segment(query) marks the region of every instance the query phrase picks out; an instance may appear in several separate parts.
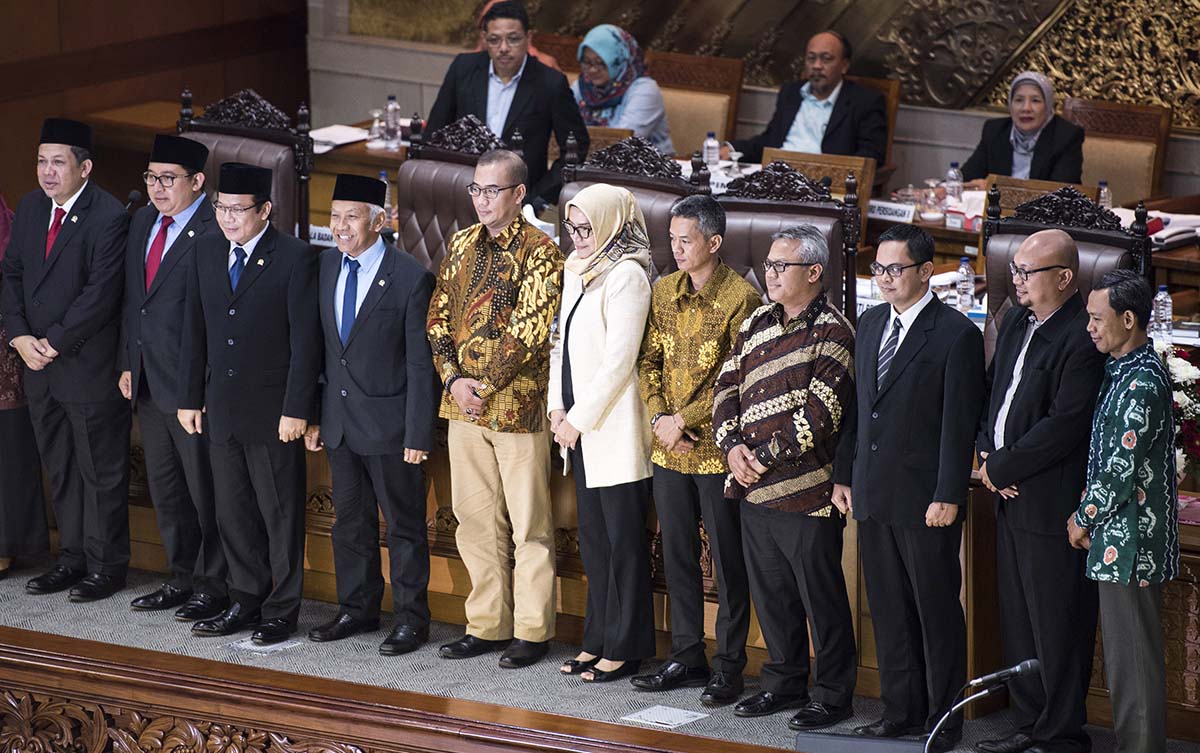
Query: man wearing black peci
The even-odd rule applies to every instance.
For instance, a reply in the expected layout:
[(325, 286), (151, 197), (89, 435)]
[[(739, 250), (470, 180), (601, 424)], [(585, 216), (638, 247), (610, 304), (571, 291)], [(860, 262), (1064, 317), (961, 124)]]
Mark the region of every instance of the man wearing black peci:
[(409, 653), (427, 641), (430, 618), (427, 596), (429, 561), (426, 526), (426, 493), (421, 467), (433, 445), (433, 423), (441, 393), (426, 332), (426, 319), (435, 277), (411, 256), (382, 241), (386, 184), (375, 178), (343, 174), (336, 177), (331, 206), (331, 227), (337, 247), (321, 253), (319, 275), (319, 305), (324, 342), (324, 392), (320, 426), (310, 426), (305, 439), (310, 452), (326, 447), (332, 472), (335, 519), (332, 538), (340, 611), (335, 619), (308, 632), (311, 641), (333, 641), (379, 627), (380, 601), (384, 591), (379, 548), (379, 510), (385, 517), (395, 626), (378, 650), (387, 656)]
[(200, 240), (213, 235), (221, 237), (211, 205), (206, 199), (204, 167), (209, 149), (197, 141), (172, 135), (156, 135), (144, 179), (151, 205), (138, 209), (131, 222), (126, 251), (124, 314), (119, 362), (121, 370), (119, 387), (136, 411), (146, 462), (147, 477), (170, 576), (158, 589), (131, 602), (135, 610), (152, 611), (179, 608), (174, 615), (183, 622), (215, 617), (226, 609), (226, 565), (217, 528), (207, 434), (188, 434), (177, 420), (180, 393), (179, 352), (187, 290)]
[[(857, 417), (851, 420), (838, 451), (833, 502), (843, 511), (851, 510), (857, 521), (866, 588), (874, 624), (884, 715), (879, 721), (856, 728), (856, 734), (872, 737), (892, 737), (929, 731), (950, 707), (966, 677), (966, 630), (959, 597), (961, 578), (959, 555), (975, 438), (984, 395), (983, 337), (965, 316), (939, 301), (929, 290), (934, 244), (927, 232), (912, 225), (897, 225), (882, 234), (871, 270), (887, 303), (868, 310), (858, 324), (855, 359)], [(935, 751), (950, 750), (961, 738), (961, 715), (952, 718), (929, 745)]]
[(1085, 487), (1093, 411), (1104, 374), (1105, 355), (1097, 350), (1087, 333), (1088, 313), (1078, 290), (1079, 255), (1074, 240), (1062, 230), (1047, 230), (1030, 235), (1016, 251), (1010, 269), (1018, 301), (1002, 322), (988, 376), (990, 392), (976, 445), (981, 458), (980, 475), (987, 488), (996, 493), (997, 556), (1002, 642), (1005, 666), (1035, 657), (1042, 664), (1039, 676), (1013, 678), (1008, 684), (1015, 729), (1008, 737), (981, 741), (975, 747), (985, 753), (1016, 753), (1025, 749), (1071, 753), (1090, 751), (1091, 742), (1084, 729), (1098, 610), (1097, 584), (1086, 577), (1087, 550), (1072, 548), (1061, 522), (1078, 507), (1080, 491)]
[(179, 421), (189, 433), (202, 433), (207, 412), (218, 524), (228, 567), (229, 608), (215, 618), (194, 623), (193, 634), (220, 637), (257, 624), (252, 639), (261, 645), (283, 641), (295, 631), (302, 595), (305, 510), (305, 451), (301, 438), (316, 413), (321, 352), (319, 317), (316, 304), (316, 254), (303, 242), (278, 232), (270, 223), (272, 170), (238, 163), (222, 164), (214, 210), (223, 235), (201, 240), (187, 295), (181, 351), (181, 389)]
[(50, 475), (59, 539), (59, 557), (52, 570), (27, 582), (26, 590), (37, 595), (70, 589), (71, 601), (91, 601), (107, 597), (124, 587), (130, 554), (128, 511), (130, 409), (117, 388), (117, 363), (125, 242), (129, 219), (120, 202), (91, 182), (91, 127), (75, 121), (51, 118), (43, 123), (36, 166), (40, 188), (20, 200), (4, 262), (4, 285), (0, 304), (9, 342), (25, 362), (24, 383), (40, 455)]

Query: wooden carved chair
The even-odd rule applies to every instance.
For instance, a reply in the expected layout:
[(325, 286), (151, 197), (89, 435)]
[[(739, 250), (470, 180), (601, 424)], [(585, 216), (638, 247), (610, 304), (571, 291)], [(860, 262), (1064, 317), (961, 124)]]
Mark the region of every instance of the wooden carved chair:
[[(811, 179), (818, 182), (824, 181), (831, 190), (834, 198), (844, 198), (843, 189), (849, 177), (854, 177), (856, 185), (868, 187), (868, 193), (875, 184), (876, 164), (875, 159), (868, 157), (796, 152), (768, 147), (763, 150), (763, 166), (779, 161), (784, 162)], [(861, 215), (860, 228), (866, 228), (868, 204), (864, 200), (859, 207)]]
[[(885, 79), (855, 76), (845, 76), (848, 80), (865, 87), (873, 89), (883, 94), (885, 98), (885, 109), (887, 121), (887, 139), (884, 160), (882, 165), (878, 165), (872, 186), (881, 190), (895, 172), (896, 168), (892, 155), (897, 115), (901, 97), (901, 84), (899, 80), (890, 78)], [(873, 190), (873, 195), (877, 195)]]
[(1066, 100), (1062, 116), (1084, 129), (1086, 134), (1083, 150), (1084, 155), (1082, 180), (1086, 184), (1097, 184), (1101, 179), (1108, 182), (1115, 206), (1126, 205), (1155, 196), (1160, 189), (1172, 119), (1172, 107), (1156, 105), (1121, 103), (1072, 97)]
[(1099, 185), (1085, 185), (1069, 184), (1052, 181), (1021, 179), (1003, 175), (989, 174), (986, 180), (986, 190), (990, 193), (993, 187), (999, 190), (1001, 198), (1000, 210), (1002, 216), (1009, 216), (1021, 205), (1032, 201), (1045, 194), (1054, 192), (1064, 187), (1070, 187), (1093, 201), (1098, 201)]

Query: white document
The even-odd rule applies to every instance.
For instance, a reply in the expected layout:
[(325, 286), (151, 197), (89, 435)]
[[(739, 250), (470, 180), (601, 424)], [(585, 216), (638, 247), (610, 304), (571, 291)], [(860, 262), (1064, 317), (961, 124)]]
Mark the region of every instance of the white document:
[(661, 705), (657, 705), (625, 716), (621, 720), (651, 725), (660, 728), (673, 729), (709, 716), (708, 714)]
[(339, 146), (364, 140), (368, 137), (369, 133), (367, 129), (344, 125), (333, 125), (310, 131), (310, 135), (314, 142), (314, 153), (323, 154)]

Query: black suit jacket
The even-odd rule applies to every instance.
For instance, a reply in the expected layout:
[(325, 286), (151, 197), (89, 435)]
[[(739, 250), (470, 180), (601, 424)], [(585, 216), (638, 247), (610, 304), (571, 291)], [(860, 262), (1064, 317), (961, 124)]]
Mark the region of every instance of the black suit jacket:
[(46, 339), (60, 354), (43, 371), (24, 370), (24, 387), (29, 397), (49, 395), (62, 402), (98, 402), (120, 398), (117, 366), (125, 242), (129, 220), (122, 203), (90, 181), (68, 213), (47, 259), (45, 249), (52, 212), (52, 200), (39, 190), (23, 196), (18, 205), (4, 262), (4, 284), (0, 304), (9, 340), (28, 335)]
[[(529, 197), (541, 196), (550, 203), (557, 203), (561, 182), (561, 156), (548, 171), (546, 167), (549, 139), (552, 131), (562, 151), (571, 132), (575, 133), (581, 159), (586, 156), (589, 138), (577, 104), (562, 73), (543, 64), (534, 55), (528, 55), (524, 70), (518, 83), (500, 138), (509, 144), (513, 131), (519, 128), (524, 139), (524, 155), (528, 168)], [(431, 133), (469, 114), (475, 114), (482, 122), (487, 123), (488, 86), (490, 58), (486, 51), (459, 54), (452, 62), (427, 120), (427, 131)]]
[(146, 379), (154, 404), (165, 413), (172, 414), (180, 407), (180, 349), (188, 283), (195, 263), (196, 249), (201, 239), (214, 235), (223, 239), (209, 201), (203, 199), (191, 218), (168, 249), (148, 292), (145, 285), (145, 260), (151, 232), (160, 212), (152, 206), (141, 207), (132, 218), (126, 246), (124, 311), (121, 344), (118, 358), (119, 370), (131, 372), (132, 393), (136, 398), (141, 380)]
[[(1029, 179), (1057, 181), (1079, 184), (1081, 180), (1083, 157), (1082, 149), (1085, 136), (1083, 129), (1056, 115), (1039, 136), (1032, 158)], [(1006, 117), (986, 120), (978, 146), (962, 168), (964, 180), (984, 179), (989, 174), (1012, 175), (1012, 146), (1010, 140), (1013, 119)]]
[(890, 304), (875, 306), (860, 318), (855, 347), (856, 411), (841, 439), (835, 469), (835, 482), (852, 486), (853, 517), (909, 527), (924, 527), (927, 508), (932, 502), (957, 503), (961, 520), (967, 501), (976, 432), (985, 392), (983, 340), (978, 328), (960, 313), (934, 298), (917, 316), (896, 353), (882, 384), (876, 387), (878, 354), (883, 333), (889, 322)]
[(236, 292), (232, 292), (228, 272), (229, 241), (222, 235), (211, 235), (200, 240), (187, 294), (181, 350), (180, 409), (206, 408), (214, 442), (237, 441), (246, 445), (277, 442), (280, 416), (317, 420), (317, 387), (321, 355), (320, 328), (316, 299), (317, 255), (308, 245), (269, 226), (248, 259)]
[(328, 448), (345, 445), (359, 455), (399, 454), (405, 449), (432, 450), (434, 421), (440, 402), (440, 383), (435, 373), (426, 328), (426, 319), (435, 277), (411, 256), (387, 244), (376, 275), (354, 321), (345, 346), (341, 342), (335, 314), (336, 287), (344, 255), (335, 248), (322, 252), (320, 263), (320, 314), (325, 346), (324, 387), (321, 416), (321, 437)]
[[(887, 140), (886, 100), (880, 92), (843, 79), (842, 88), (834, 105), (821, 145), (821, 153), (873, 157), (880, 166), (884, 163)], [(781, 148), (788, 134), (802, 104), (801, 89), (804, 82), (786, 83), (780, 88), (774, 113), (765, 130), (756, 137), (731, 142), (743, 154), (742, 161), (753, 163), (761, 162), (764, 148), (768, 147)]]
[(1011, 308), (1001, 325), (995, 351), (987, 373), (989, 394), (976, 445), (979, 451), (989, 453), (986, 463), (989, 477), (1000, 489), (1016, 484), (1020, 495), (1008, 501), (997, 497), (997, 504), (1004, 505), (1007, 518), (1014, 527), (1043, 534), (1064, 535), (1067, 517), (1077, 508), (1080, 495), (1085, 485), (1092, 417), (1103, 376), (1106, 357), (1097, 350), (1087, 333), (1088, 314), (1081, 296), (1077, 294), (1035, 331), (1029, 343), (1020, 381), (1005, 422), (1004, 447), (996, 448), (993, 437), (996, 418), (1012, 381), (1013, 369), (1028, 329), (1030, 310), (1022, 307)]

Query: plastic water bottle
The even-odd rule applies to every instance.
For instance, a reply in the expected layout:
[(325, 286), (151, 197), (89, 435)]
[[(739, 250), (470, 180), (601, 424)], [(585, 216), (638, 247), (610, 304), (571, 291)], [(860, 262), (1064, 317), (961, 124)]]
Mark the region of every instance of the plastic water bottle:
[(1151, 337), (1156, 341), (1160, 340), (1169, 345), (1172, 341), (1173, 329), (1173, 303), (1167, 285), (1160, 285), (1154, 299)]
[(950, 167), (946, 174), (945, 183), (945, 190), (948, 201), (954, 204), (961, 204), (963, 187), (963, 177), (957, 161), (950, 162)]
[(969, 257), (961, 257), (958, 272), (958, 280), (956, 285), (957, 293), (957, 305), (959, 310), (965, 314), (969, 312), (974, 308), (975, 302), (974, 294), (975, 290), (975, 275)]
[(401, 132), (400, 120), (401, 116), (400, 112), (400, 108), (395, 95), (389, 95), (385, 116), (385, 137), (386, 145), (389, 150), (398, 150), (400, 146)]
[(720, 144), (716, 138), (715, 132), (709, 131), (703, 143), (702, 152), (703, 160), (705, 164), (711, 167), (719, 164), (720, 148)]
[(1098, 204), (1102, 207), (1109, 209), (1112, 209), (1113, 204), (1110, 190), (1107, 181), (1101, 180), (1099, 183), (1099, 187)]

